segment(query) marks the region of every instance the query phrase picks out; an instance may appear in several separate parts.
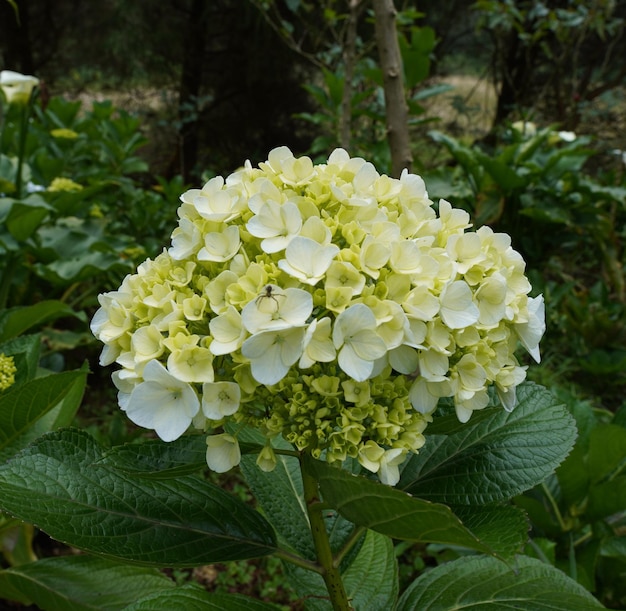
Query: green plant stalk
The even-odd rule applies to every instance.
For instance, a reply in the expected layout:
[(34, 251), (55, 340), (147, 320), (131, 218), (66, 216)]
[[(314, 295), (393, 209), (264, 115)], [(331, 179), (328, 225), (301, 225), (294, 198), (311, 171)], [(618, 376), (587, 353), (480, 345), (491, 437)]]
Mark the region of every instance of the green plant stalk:
[(553, 510), (560, 527), (565, 533), (568, 529), (564, 521), (556, 501), (550, 492), (544, 481), (541, 485), (541, 487), (549, 502)]
[[(24, 158), (27, 133), (32, 101), (34, 97), (32, 93), (29, 100), (21, 109), (17, 164), (15, 179), (16, 198), (21, 200), (22, 194), (22, 171)], [(17, 268), (19, 259), (19, 252), (6, 254), (4, 268), (0, 282), (0, 308), (5, 308), (7, 305), (8, 297), (13, 279), (14, 273)]]
[(15, 252), (9, 252), (3, 257), (4, 268), (2, 271), (2, 276), (0, 280), (0, 310), (6, 308), (15, 269), (16, 269), (19, 259)]
[(318, 483), (313, 475), (309, 473), (301, 459), (300, 464), (302, 473), (304, 497), (318, 562), (322, 568), (321, 573), (328, 591), (330, 600), (334, 611), (350, 611), (351, 607), (345, 590), (337, 562), (333, 558), (327, 531), (324, 521), (322, 511), (323, 504), (320, 500), (319, 495)]
[(22, 170), (25, 152), (26, 139), (31, 106), (30, 101), (32, 98), (32, 93), (28, 103), (21, 108), (20, 127), (18, 145), (18, 153), (16, 175), (15, 179), (16, 195), (17, 199), (21, 199), (22, 195)]

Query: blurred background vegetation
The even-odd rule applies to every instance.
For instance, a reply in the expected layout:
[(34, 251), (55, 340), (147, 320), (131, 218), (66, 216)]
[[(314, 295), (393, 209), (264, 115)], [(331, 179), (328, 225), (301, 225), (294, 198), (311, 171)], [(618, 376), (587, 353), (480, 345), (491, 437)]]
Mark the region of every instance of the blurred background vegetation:
[[(10, 313), (52, 299), (56, 305), (38, 314), (43, 341), (40, 365), (57, 372), (90, 360), (92, 372), (79, 418), (105, 443), (122, 443), (141, 433), (126, 427), (107, 372), (97, 366), (98, 347), (86, 328), (101, 292), (117, 288), (123, 275), (164, 247), (175, 224), (179, 194), (217, 174), (228, 175), (248, 159), (256, 165), (271, 149), (283, 144), (320, 162), (338, 145), (375, 163), (380, 172), (390, 172), (384, 101), (371, 6), (366, 0), (100, 0), (15, 0), (19, 19), (11, 3), (0, 0), (0, 67), (42, 78), (25, 152), (26, 174), (32, 192), (3, 215), (0, 244), (3, 260), (2, 305)], [(475, 225), (487, 224), (512, 236), (513, 245), (526, 259), (535, 294), (544, 293), (548, 315), (542, 365), (530, 367), (529, 377), (553, 389), (577, 418), (580, 436), (575, 452), (553, 480), (519, 500), (533, 518), (533, 553), (565, 569), (612, 609), (626, 606), (626, 513), (620, 505), (600, 509), (594, 490), (608, 474), (585, 473), (591, 456), (611, 440), (622, 440), (626, 419), (626, 50), (626, 2), (613, 0), (461, 0), (412, 2), (396, 0), (415, 172), (424, 176), (432, 200), (442, 197), (471, 212)], [(8, 108), (0, 140), (0, 190), (9, 197), (19, 134), (17, 117)], [(457, 552), (398, 548), (406, 577)], [(237, 569), (265, 588), (281, 588), (280, 581), (260, 577), (256, 563)], [(614, 450), (614, 476), (624, 477), (626, 443)], [(218, 572), (225, 588), (242, 576)], [(6, 328), (4, 313), (0, 318), (0, 341), (12, 339)], [(59, 188), (58, 177), (72, 179), (80, 188)], [(603, 544), (607, 532), (620, 535), (620, 543)], [(58, 129), (70, 130), (75, 136), (62, 137)], [(238, 481), (225, 483), (241, 494)], [(181, 573), (176, 579), (199, 578)]]

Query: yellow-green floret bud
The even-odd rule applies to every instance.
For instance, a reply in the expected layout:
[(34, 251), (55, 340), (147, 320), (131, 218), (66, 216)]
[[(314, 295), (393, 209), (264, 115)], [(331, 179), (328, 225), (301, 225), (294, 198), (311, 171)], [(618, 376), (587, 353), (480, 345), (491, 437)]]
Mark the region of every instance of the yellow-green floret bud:
[(0, 391), (3, 391), (7, 389), (15, 383), (15, 374), (17, 371), (13, 356), (7, 356), (0, 352)]

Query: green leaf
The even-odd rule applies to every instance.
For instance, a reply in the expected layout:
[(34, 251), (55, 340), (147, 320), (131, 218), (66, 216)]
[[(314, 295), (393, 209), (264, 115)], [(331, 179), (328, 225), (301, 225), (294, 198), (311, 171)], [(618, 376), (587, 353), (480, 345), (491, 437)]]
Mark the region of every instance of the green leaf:
[(618, 537), (613, 537), (602, 542), (601, 551), (601, 555), (605, 557), (615, 558), (619, 558), (626, 561), (626, 536), (620, 536)]
[[(15, 384), (19, 384), (26, 381), (34, 379), (37, 373), (40, 356), (41, 338), (40, 334), (32, 334), (13, 338), (0, 344), (0, 352), (8, 356), (13, 356), (17, 371), (15, 374)], [(0, 312), (0, 321), (2, 318), (2, 312)]]
[(21, 201), (14, 201), (13, 205), (6, 219), (6, 225), (9, 231), (14, 238), (19, 241), (25, 241), (34, 233), (53, 208), (38, 195), (32, 195)]
[(100, 273), (110, 271), (123, 273), (129, 271), (130, 266), (128, 261), (124, 261), (116, 254), (97, 252), (90, 252), (79, 256), (65, 260), (58, 260), (46, 265), (37, 264), (33, 267), (38, 275), (54, 284), (64, 285), (70, 282), (77, 282), (88, 279)]
[[(505, 555), (509, 550), (509, 542), (501, 550), (497, 545), (497, 536), (491, 537), (496, 543), (494, 547), (482, 540), (464, 526), (460, 519), (447, 506), (416, 498), (404, 492), (363, 477), (350, 474), (341, 469), (310, 458), (306, 465), (318, 480), (323, 499), (347, 519), (356, 524), (396, 539), (461, 546), (490, 554)], [(502, 530), (503, 524), (499, 524), (498, 531)]]
[(174, 590), (162, 592), (141, 600), (123, 609), (123, 611), (162, 611), (166, 609), (183, 609), (187, 611), (268, 611), (281, 609), (278, 606), (250, 598), (242, 595), (209, 593), (197, 586), (187, 585)]
[(71, 392), (76, 382), (84, 384), (87, 371), (70, 371), (38, 378), (15, 387), (9, 389), (0, 395), (0, 450), (4, 450), (12, 444), (32, 426), (35, 422), (59, 403)]
[(186, 611), (270, 611), (281, 609), (272, 604), (253, 599), (244, 595), (231, 594), (209, 593), (195, 584), (189, 584), (173, 589), (165, 590), (146, 596), (124, 608), (122, 611), (159, 611), (179, 609)]
[[(277, 467), (271, 472), (262, 472), (256, 464), (256, 455), (243, 456), (240, 466), (241, 470), (257, 501), (284, 543), (301, 555), (311, 560), (316, 560), (316, 555), (303, 496), (302, 480), (299, 462), (296, 457), (277, 454)], [(345, 542), (354, 530), (354, 525), (344, 519), (335, 512), (325, 512), (325, 522), (328, 533), (332, 551), (335, 552), (342, 548)], [(263, 445), (266, 439), (255, 429), (247, 428), (238, 431), (238, 439), (245, 443)], [(291, 451), (293, 446), (281, 439), (274, 439), (273, 447)]]
[(86, 362), (80, 369), (85, 375), (74, 380), (63, 400), (58, 403), (54, 407), (35, 422), (17, 441), (21, 450), (23, 448), (45, 433), (64, 427), (71, 425), (83, 399), (89, 368)]
[(356, 558), (350, 565), (342, 576), (347, 595), (355, 609), (366, 609), (370, 611), (387, 611), (394, 608), (398, 595), (398, 569), (393, 544), (390, 538), (370, 530), (366, 534), (365, 539)]
[(175, 479), (157, 480), (131, 476), (106, 463), (102, 450), (91, 436), (82, 431), (68, 429), (45, 435), (0, 468), (0, 509), (21, 519), (35, 524), (54, 538), (79, 548), (101, 555), (153, 566), (198, 566), (215, 562), (263, 556), (275, 551), (275, 536), (269, 524), (254, 510), (218, 487), (194, 476), (182, 476)]
[[(456, 425), (454, 431), (446, 435), (426, 434), (426, 443), (417, 456), (413, 456), (406, 464), (398, 487), (421, 498), (453, 505), (487, 504), (506, 500), (542, 482), (563, 460), (572, 448), (576, 435), (574, 419), (548, 390), (532, 383), (524, 383), (517, 388), (518, 406), (510, 413), (499, 407), (486, 409), (473, 415), (468, 423)], [(454, 422), (455, 415), (433, 422), (440, 427), (447, 421)], [(433, 425), (431, 431), (438, 431)]]
[(343, 77), (327, 69), (323, 69), (324, 81), (329, 93), (330, 97), (335, 108), (339, 108), (342, 102), (345, 81)]
[[(387, 611), (394, 608), (398, 593), (398, 585), (397, 564), (392, 543), (389, 538), (370, 530), (366, 534), (358, 554), (342, 575), (342, 579), (347, 595), (354, 609), (367, 609), (367, 611)], [(328, 594), (321, 575), (289, 564), (285, 568), (290, 582), (299, 597), (306, 599), (306, 611), (330, 611), (332, 607), (328, 599)]]
[[(260, 470), (256, 464), (256, 456), (243, 456), (240, 465), (241, 470), (257, 501), (283, 541), (292, 549), (306, 558), (314, 560), (316, 556), (303, 496), (303, 490), (299, 462), (297, 458), (278, 454), (276, 468), (271, 472), (267, 473)], [(264, 443), (262, 437), (258, 431), (246, 429), (237, 437), (244, 441)], [(274, 441), (276, 447), (291, 448), (285, 441)]]
[(69, 306), (63, 302), (55, 300), (45, 300), (30, 306), (21, 306), (3, 310), (0, 314), (0, 341), (10, 339), (37, 325), (53, 320), (64, 317), (73, 317), (83, 321), (87, 320), (83, 312), (77, 313)]
[(147, 478), (166, 479), (197, 472), (206, 467), (206, 435), (186, 435), (174, 441), (167, 442), (157, 439), (144, 442), (140, 444), (133, 443), (115, 447), (105, 453), (103, 459), (106, 464), (122, 472)]
[(501, 555), (507, 558), (521, 552), (528, 539), (529, 524), (524, 511), (520, 508), (509, 505), (492, 505), (490, 506), (459, 506), (451, 507), (454, 513), (471, 532), (492, 549), (497, 549)]
[(626, 428), (612, 424), (600, 424), (590, 434), (589, 452), (587, 462), (591, 483), (598, 483), (604, 480), (614, 477), (626, 467)]
[(478, 151), (473, 151), (477, 158), (501, 190), (508, 194), (512, 191), (523, 187), (527, 184), (528, 179), (520, 175), (506, 163), (498, 159), (494, 159)]
[(80, 371), (83, 375), (77, 375), (68, 386), (66, 394), (61, 401), (26, 428), (5, 447), (0, 452), (0, 459), (7, 459), (14, 455), (43, 434), (71, 424), (83, 398), (89, 367), (85, 364)]
[(586, 510), (586, 514), (591, 521), (598, 520), (624, 511), (626, 504), (626, 475), (614, 479), (591, 487), (589, 493), (588, 502)]
[(443, 144), (463, 168), (471, 180), (471, 187), (475, 193), (480, 191), (483, 179), (484, 171), (474, 150), (461, 144), (453, 138), (437, 131), (432, 131), (428, 134), (435, 142)]
[(396, 611), (450, 611), (454, 610), (515, 609), (527, 611), (557, 610), (582, 611), (604, 607), (585, 589), (556, 568), (532, 558), (519, 556), (512, 567), (489, 557), (465, 557), (439, 566), (420, 576), (401, 597)]
[(160, 592), (174, 588), (174, 583), (160, 572), (154, 569), (124, 565), (107, 560), (88, 556), (67, 556), (45, 559), (0, 571), (0, 598), (31, 604), (47, 611), (93, 611), (100, 610), (115, 611), (123, 609), (138, 598), (154, 592)]

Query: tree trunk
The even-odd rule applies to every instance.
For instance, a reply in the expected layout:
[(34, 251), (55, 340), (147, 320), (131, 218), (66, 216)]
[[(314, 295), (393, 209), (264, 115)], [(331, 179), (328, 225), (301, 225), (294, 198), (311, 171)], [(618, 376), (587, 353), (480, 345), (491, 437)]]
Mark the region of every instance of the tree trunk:
[(352, 116), (352, 101), (354, 68), (356, 60), (356, 40), (358, 20), (359, 6), (362, 0), (349, 0), (349, 13), (345, 40), (343, 52), (344, 74), (344, 87), (341, 107), (339, 131), (339, 142), (341, 147), (349, 151), (351, 140)]
[(408, 107), (405, 95), (402, 62), (398, 42), (396, 27), (396, 10), (392, 0), (373, 0), (375, 23), (376, 38), (383, 78), (386, 112), (387, 132), (391, 155), (392, 176), (399, 177), (403, 169), (411, 170), (413, 159), (410, 144), (408, 125)]

